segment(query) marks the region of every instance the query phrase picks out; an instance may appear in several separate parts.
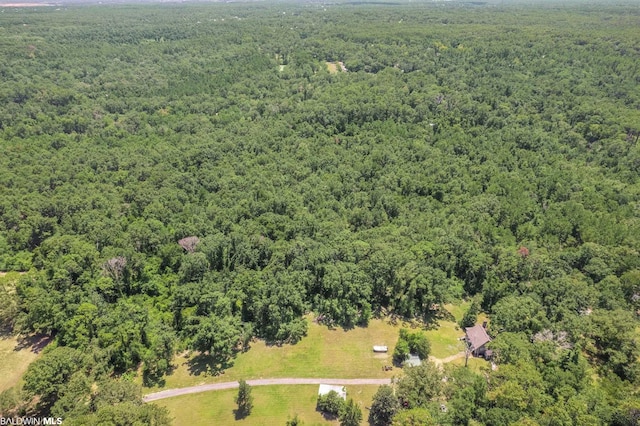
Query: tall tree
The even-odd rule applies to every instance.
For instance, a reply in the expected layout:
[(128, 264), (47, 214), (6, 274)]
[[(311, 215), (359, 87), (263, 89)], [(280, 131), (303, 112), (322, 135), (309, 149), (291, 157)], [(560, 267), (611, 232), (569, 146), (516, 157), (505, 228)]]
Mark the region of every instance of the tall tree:
[(368, 419), (369, 423), (374, 426), (389, 426), (395, 414), (401, 408), (397, 398), (394, 394), (393, 390), (390, 386), (384, 385), (379, 388), (374, 396)]
[(340, 426), (359, 426), (363, 416), (360, 408), (351, 397), (343, 406), (339, 414)]
[(236, 396), (235, 401), (238, 407), (236, 413), (236, 417), (240, 418), (244, 418), (250, 414), (253, 407), (253, 401), (252, 390), (245, 380), (240, 380), (239, 385), (238, 392)]
[(418, 366), (404, 368), (404, 376), (400, 378), (398, 383), (397, 394), (399, 400), (409, 408), (416, 408), (421, 407), (425, 408), (430, 401), (439, 396), (442, 389), (442, 374), (439, 368), (433, 363), (427, 361)]

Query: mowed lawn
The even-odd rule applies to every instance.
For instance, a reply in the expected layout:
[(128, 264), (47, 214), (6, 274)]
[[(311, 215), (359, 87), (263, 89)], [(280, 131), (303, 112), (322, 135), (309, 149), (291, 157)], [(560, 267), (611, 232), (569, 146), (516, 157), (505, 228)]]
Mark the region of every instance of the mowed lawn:
[[(262, 341), (254, 342), (248, 352), (238, 355), (233, 366), (222, 375), (214, 377), (190, 374), (187, 359), (183, 357), (176, 358), (177, 368), (172, 375), (167, 376), (163, 389), (184, 387), (205, 383), (222, 382), (263, 378), (291, 377), (338, 378), (388, 378), (401, 375), (401, 369), (395, 368), (388, 372), (382, 371), (382, 366), (392, 364), (391, 357), (401, 327), (411, 328), (410, 324), (400, 322), (394, 325), (387, 319), (371, 320), (369, 327), (349, 330), (332, 329), (310, 322), (307, 336), (295, 345), (268, 346)], [(283, 424), (296, 413), (305, 425), (336, 425), (340, 422), (326, 420), (315, 410), (318, 385), (289, 385), (285, 386), (253, 386), (254, 410), (246, 419), (236, 420), (233, 411), (236, 406), (233, 400), (238, 390), (213, 391), (175, 397), (153, 402), (168, 409), (176, 425), (198, 425), (221, 424), (256, 425)], [(438, 358), (446, 358), (464, 350), (464, 345), (459, 339), (463, 334), (454, 321), (440, 321), (436, 329), (426, 331), (432, 347), (432, 355)], [(363, 412), (363, 425), (367, 424), (368, 409), (378, 386), (347, 386), (347, 395), (359, 404)], [(457, 321), (461, 318), (469, 304), (460, 306), (445, 306)], [(469, 366), (476, 371), (489, 367), (489, 363), (483, 360), (469, 359)], [(389, 354), (373, 354), (372, 345), (388, 345)], [(452, 362), (464, 366), (464, 358)], [(159, 388), (150, 388), (146, 393), (155, 392)]]
[[(160, 387), (147, 388), (146, 393), (155, 392), (162, 389), (186, 387), (200, 384), (266, 378), (294, 377), (315, 378), (389, 378), (400, 373), (399, 369), (395, 368), (388, 372), (383, 371), (383, 366), (392, 364), (392, 354), (398, 338), (399, 328), (404, 327), (410, 328), (410, 324), (400, 322), (393, 324), (387, 319), (373, 319), (367, 328), (358, 327), (346, 331), (340, 328), (332, 329), (309, 321), (308, 335), (295, 345), (269, 346), (260, 340), (253, 342), (250, 349), (245, 353), (240, 353), (233, 362), (233, 366), (220, 375), (212, 376), (203, 373), (194, 374), (190, 365), (190, 359), (184, 356), (175, 357), (176, 370), (166, 377), (164, 385)], [(445, 358), (456, 354), (464, 350), (464, 344), (458, 339), (464, 334), (453, 321), (440, 321), (436, 329), (425, 331), (431, 344), (431, 355), (440, 358)], [(468, 305), (447, 306), (455, 318), (461, 317)], [(388, 354), (375, 354), (372, 350), (373, 345), (386, 345), (390, 348)]]
[[(491, 369), (491, 363), (483, 358), (478, 358), (470, 357), (468, 360), (468, 368), (469, 368), (476, 373), (483, 373)], [(459, 366), (464, 366), (465, 362), (465, 358), (462, 358), (451, 361), (451, 364)]]
[(439, 358), (445, 358), (460, 352), (464, 351), (465, 347), (464, 342), (459, 339), (464, 336), (464, 332), (455, 323), (446, 321), (448, 322), (441, 322), (438, 329), (424, 331), (431, 345), (431, 351), (430, 355)]
[[(392, 364), (391, 355), (397, 341), (400, 325), (393, 325), (387, 321), (374, 319), (366, 328), (357, 327), (347, 331), (340, 328), (331, 330), (326, 327), (310, 322), (307, 336), (295, 345), (269, 346), (260, 340), (253, 342), (250, 349), (245, 353), (240, 353), (234, 361), (234, 365), (219, 376), (194, 375), (190, 373), (189, 359), (180, 356), (175, 359), (177, 366), (173, 373), (167, 376), (164, 388), (173, 388), (191, 386), (199, 384), (265, 378), (294, 377), (317, 378), (387, 378), (399, 373), (399, 368), (384, 373), (382, 366)], [(372, 350), (373, 345), (387, 345), (390, 349), (388, 354), (375, 354)], [(148, 392), (156, 392), (159, 388), (150, 388)]]
[[(459, 327), (457, 323), (461, 320), (463, 316), (470, 304), (469, 302), (464, 302), (458, 305), (445, 305), (445, 309), (453, 315), (455, 322), (449, 321), (440, 321), (437, 328), (425, 331), (426, 336), (431, 344), (431, 355), (437, 358), (445, 358), (465, 350), (465, 346), (464, 342), (460, 340), (465, 334), (464, 330)], [(476, 323), (481, 323), (488, 318), (484, 314), (480, 314)]]
[[(338, 421), (327, 421), (319, 412), (315, 411), (318, 389), (318, 385), (293, 385), (289, 386), (267, 386), (253, 387), (254, 407), (250, 416), (236, 421), (233, 410), (238, 406), (234, 403), (234, 398), (237, 394), (237, 389), (228, 390), (181, 396), (158, 401), (153, 403), (167, 408), (174, 420), (174, 425), (210, 425), (214, 424), (247, 426), (284, 425), (287, 420), (297, 414), (306, 426), (321, 425), (339, 425)], [(363, 413), (362, 426), (367, 424), (368, 409), (364, 408), (370, 406), (378, 386), (347, 386), (347, 398), (352, 398), (360, 406)]]
[(330, 74), (335, 74), (338, 72), (337, 65), (335, 62), (326, 62), (327, 68)]

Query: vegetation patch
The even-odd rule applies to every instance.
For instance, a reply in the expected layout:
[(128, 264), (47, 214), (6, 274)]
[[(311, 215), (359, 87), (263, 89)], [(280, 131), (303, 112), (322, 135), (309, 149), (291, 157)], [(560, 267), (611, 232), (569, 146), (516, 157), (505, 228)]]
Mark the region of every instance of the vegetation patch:
[(465, 350), (464, 342), (460, 341), (460, 338), (464, 336), (464, 332), (460, 330), (458, 326), (455, 322), (447, 321), (440, 321), (438, 329), (426, 330), (424, 332), (431, 346), (430, 355), (437, 358), (445, 358)]

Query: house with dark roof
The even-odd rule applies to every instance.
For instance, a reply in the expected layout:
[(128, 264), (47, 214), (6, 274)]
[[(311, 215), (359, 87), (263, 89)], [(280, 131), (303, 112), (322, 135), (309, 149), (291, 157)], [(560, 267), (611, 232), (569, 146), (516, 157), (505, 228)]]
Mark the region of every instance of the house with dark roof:
[(476, 325), (472, 327), (465, 328), (465, 339), (467, 343), (468, 347), (472, 354), (472, 355), (477, 357), (481, 356), (485, 356), (487, 350), (485, 345), (491, 341), (491, 339), (487, 333), (485, 328), (481, 325)]

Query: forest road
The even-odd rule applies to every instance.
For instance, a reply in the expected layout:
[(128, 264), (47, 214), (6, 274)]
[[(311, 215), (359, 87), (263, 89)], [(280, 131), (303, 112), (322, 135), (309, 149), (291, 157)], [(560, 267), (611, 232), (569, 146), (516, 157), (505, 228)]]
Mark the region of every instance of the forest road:
[[(246, 380), (247, 384), (251, 386), (282, 385), (317, 385), (321, 384), (344, 385), (382, 385), (391, 383), (391, 379), (378, 379), (372, 378), (350, 379), (339, 379), (333, 378), (329, 379), (321, 378), (273, 378), (271, 379), (264, 379)], [(229, 382), (207, 384), (175, 389), (171, 389), (149, 394), (143, 397), (143, 402), (149, 402), (182, 395), (211, 391), (237, 388), (239, 385), (237, 381)]]

